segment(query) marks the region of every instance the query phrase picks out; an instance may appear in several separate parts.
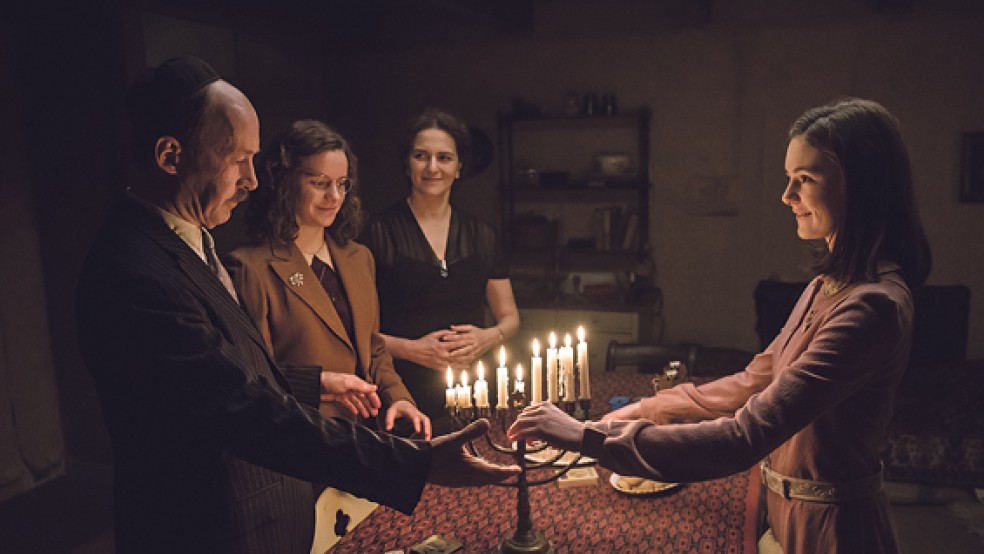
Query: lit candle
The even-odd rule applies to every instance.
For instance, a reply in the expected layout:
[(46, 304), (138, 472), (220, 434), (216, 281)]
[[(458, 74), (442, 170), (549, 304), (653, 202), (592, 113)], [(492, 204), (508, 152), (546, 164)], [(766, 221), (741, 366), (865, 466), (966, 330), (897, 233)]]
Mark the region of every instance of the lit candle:
[(556, 335), (552, 331), (549, 336), (549, 347), (546, 352), (546, 361), (547, 367), (546, 371), (547, 377), (547, 392), (548, 400), (555, 403), (559, 401), (559, 397), (558, 386), (559, 382), (558, 377), (558, 362), (557, 358), (558, 352), (556, 346)]
[(459, 408), (469, 408), (472, 406), (471, 391), (471, 386), (468, 385), (468, 376), (467, 371), (463, 370), (461, 376), (461, 386), (460, 393), (457, 399)]
[(521, 364), (517, 364), (516, 369), (516, 374), (515, 391), (525, 393), (525, 384), (523, 381), (523, 368)]
[(579, 399), (591, 399), (589, 373), (589, 363), (587, 345), (585, 338), (585, 332), (583, 326), (579, 326), (577, 332), (578, 341), (577, 348), (577, 363), (580, 382)]
[(508, 409), (508, 373), (505, 364), (505, 351), (504, 346), (501, 345), (499, 355), (499, 366), (497, 369), (497, 408)]
[(573, 355), (573, 349), (571, 345), (571, 336), (568, 332), (565, 336), (565, 346), (561, 347), (559, 352), (560, 370), (562, 375), (563, 385), (563, 400), (570, 403), (576, 399), (575, 390)]
[(477, 361), (477, 371), (478, 379), (475, 385), (475, 403), (478, 408), (489, 408), (488, 393), (488, 384), (484, 377), (484, 367), (481, 361)]
[(534, 339), (532, 344), (533, 352), (533, 356), (531, 359), (531, 385), (532, 405), (542, 401), (542, 360), (539, 353), (539, 343), (537, 339)]
[(454, 387), (452, 371), (449, 366), (447, 369), (447, 379), (448, 387), (446, 390), (446, 407), (449, 408), (456, 406), (456, 391)]

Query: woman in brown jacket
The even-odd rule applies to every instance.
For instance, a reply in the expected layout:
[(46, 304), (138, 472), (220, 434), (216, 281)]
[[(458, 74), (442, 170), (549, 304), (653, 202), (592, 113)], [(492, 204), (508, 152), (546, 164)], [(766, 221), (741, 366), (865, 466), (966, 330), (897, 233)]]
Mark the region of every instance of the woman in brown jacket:
[[(261, 182), (247, 211), (247, 225), (252, 244), (231, 252), (228, 266), (245, 310), (255, 322), (277, 362), (289, 372), (318, 372), (322, 383), (332, 379), (361, 379), (377, 387), (375, 393), (355, 399), (320, 395), (320, 411), (327, 416), (371, 418), (383, 407), (382, 427), (390, 432), (399, 418), (407, 419), (415, 432), (429, 440), (431, 432), (429, 419), (417, 409), (378, 333), (379, 310), (373, 257), (366, 247), (353, 242), (364, 218), (357, 192), (357, 162), (346, 139), (320, 121), (304, 120), (293, 123), (262, 155), (258, 174)], [(305, 391), (295, 391), (303, 399)]]

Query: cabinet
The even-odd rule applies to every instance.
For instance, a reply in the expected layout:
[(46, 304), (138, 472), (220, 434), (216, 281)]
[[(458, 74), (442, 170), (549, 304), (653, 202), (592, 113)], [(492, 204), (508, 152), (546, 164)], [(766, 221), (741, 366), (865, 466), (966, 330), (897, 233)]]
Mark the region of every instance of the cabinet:
[[(655, 340), (651, 332), (662, 328), (658, 319), (661, 297), (651, 282), (654, 271), (648, 244), (650, 180), (649, 169), (649, 109), (643, 108), (609, 115), (575, 116), (556, 114), (518, 115), (509, 112), (498, 117), (503, 238), (511, 261), (513, 287), (524, 318), (524, 329), (529, 328), (531, 310), (580, 310), (598, 314), (623, 312), (634, 325), (632, 339)], [(599, 344), (599, 356), (605, 349)]]

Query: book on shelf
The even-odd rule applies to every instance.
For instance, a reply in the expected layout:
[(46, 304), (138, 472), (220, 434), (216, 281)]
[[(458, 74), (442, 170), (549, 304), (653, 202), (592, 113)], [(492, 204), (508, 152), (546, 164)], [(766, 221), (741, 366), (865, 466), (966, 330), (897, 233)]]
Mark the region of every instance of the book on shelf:
[(594, 236), (596, 249), (600, 251), (609, 251), (617, 249), (621, 246), (622, 220), (622, 210), (620, 206), (607, 206), (595, 209), (593, 216)]
[(639, 244), (640, 218), (638, 211), (635, 207), (606, 206), (595, 209), (593, 216), (594, 242), (598, 251), (631, 251), (637, 249)]
[(621, 246), (622, 250), (629, 251), (638, 248), (639, 220), (639, 214), (634, 210), (630, 210), (625, 219), (625, 226), (623, 234)]

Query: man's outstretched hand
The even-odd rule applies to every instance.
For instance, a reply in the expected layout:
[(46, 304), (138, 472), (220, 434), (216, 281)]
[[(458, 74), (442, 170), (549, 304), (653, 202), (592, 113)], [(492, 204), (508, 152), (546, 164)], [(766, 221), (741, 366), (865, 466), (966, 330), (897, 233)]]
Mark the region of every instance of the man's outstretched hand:
[(472, 455), (465, 448), (467, 442), (480, 438), (490, 430), (490, 423), (484, 418), (470, 424), (457, 432), (435, 438), (432, 442), (432, 461), (428, 482), (438, 485), (452, 487), (475, 486), (500, 482), (508, 478), (519, 474), (520, 468), (514, 465), (504, 466), (493, 464)]

